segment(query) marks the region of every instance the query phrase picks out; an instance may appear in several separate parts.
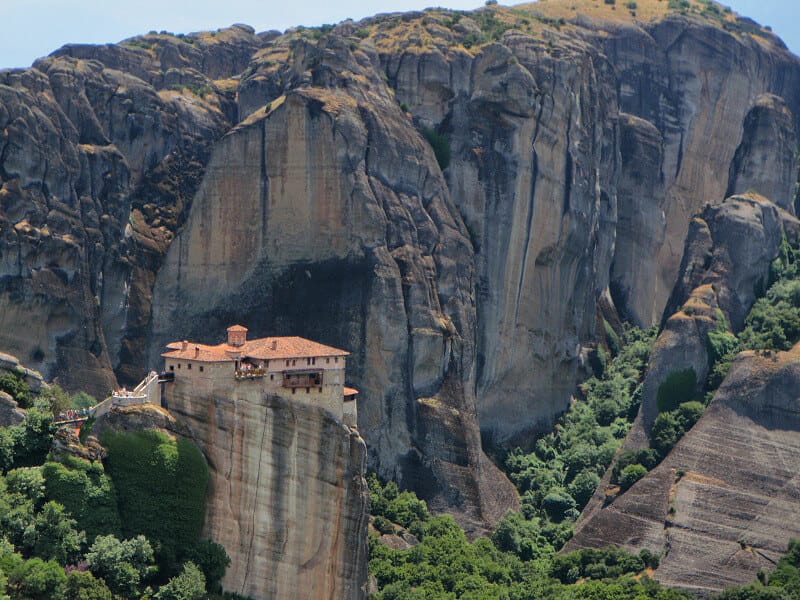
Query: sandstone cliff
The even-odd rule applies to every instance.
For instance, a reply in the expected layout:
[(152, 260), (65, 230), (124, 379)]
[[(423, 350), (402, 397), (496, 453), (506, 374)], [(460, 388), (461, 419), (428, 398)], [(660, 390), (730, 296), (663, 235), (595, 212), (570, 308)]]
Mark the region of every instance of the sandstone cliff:
[(258, 34), (244, 26), (182, 37), (156, 33), (106, 47), (66, 46), (28, 69), (0, 72), (0, 342), (65, 384), (104, 393), (116, 378), (137, 381), (145, 367), (155, 367), (163, 340), (190, 337), (214, 341), (230, 321), (245, 321), (255, 333), (297, 333), (352, 350), (352, 380), (361, 390), (359, 416), (372, 467), (421, 493), (436, 508), (451, 508), (477, 530), (515, 504), (515, 492), (482, 452), (481, 440), (509, 444), (548, 424), (565, 407), (581, 367), (582, 347), (593, 342), (597, 299), (609, 289), (620, 313), (644, 325), (659, 321), (678, 273), (691, 215), (730, 192), (761, 190), (792, 213), (800, 110), (800, 64), (771, 33), (743, 19), (692, 1), (686, 11), (671, 10), (667, 2), (640, 0), (638, 14), (589, 0), (543, 0), (530, 6), (490, 7), (470, 13), (437, 10), (377, 17), (327, 28)]
[(254, 382), (242, 382), (226, 393), (207, 395), (168, 389), (169, 410), (188, 424), (194, 440), (206, 454), (210, 474), (205, 534), (225, 547), (232, 561), (223, 581), (224, 589), (257, 599), (315, 599), (366, 598), (367, 570), (367, 539), (369, 494), (366, 482), (366, 446), (359, 435), (319, 408), (289, 402), (262, 393)]

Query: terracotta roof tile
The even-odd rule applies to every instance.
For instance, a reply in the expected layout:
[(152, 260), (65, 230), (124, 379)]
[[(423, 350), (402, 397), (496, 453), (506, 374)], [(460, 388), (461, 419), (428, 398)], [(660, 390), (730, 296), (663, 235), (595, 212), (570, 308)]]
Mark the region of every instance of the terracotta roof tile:
[(356, 395), (360, 392), (355, 388), (345, 386), (343, 389), (343, 396), (348, 397), (346, 396), (351, 396)]
[(241, 325), (237, 324), (231, 326), (227, 328), (227, 331), (232, 331), (237, 332), (244, 331), (244, 332), (248, 331), (248, 329)]
[(207, 345), (189, 342), (186, 349), (182, 349), (182, 342), (173, 342), (167, 345), (168, 351), (161, 355), (166, 358), (194, 360), (205, 362), (228, 362), (240, 357), (248, 357), (258, 359), (282, 359), (295, 358), (348, 356), (349, 352), (300, 337), (292, 336), (288, 337), (269, 337), (246, 341), (242, 346), (233, 346), (226, 343), (215, 345)]

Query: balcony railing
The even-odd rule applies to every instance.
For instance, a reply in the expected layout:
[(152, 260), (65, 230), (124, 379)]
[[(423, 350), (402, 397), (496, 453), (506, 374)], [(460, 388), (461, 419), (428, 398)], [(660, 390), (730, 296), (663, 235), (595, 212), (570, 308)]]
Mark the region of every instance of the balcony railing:
[(235, 370), (235, 379), (239, 380), (250, 379), (258, 378), (266, 376), (267, 372), (266, 369), (258, 367), (252, 367), (254, 368), (240, 369)]

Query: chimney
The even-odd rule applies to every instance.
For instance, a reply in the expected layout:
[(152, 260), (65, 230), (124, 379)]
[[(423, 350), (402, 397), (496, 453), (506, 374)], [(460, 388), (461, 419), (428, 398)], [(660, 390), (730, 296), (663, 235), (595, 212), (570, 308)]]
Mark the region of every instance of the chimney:
[(183, 340), (181, 343), (181, 350), (186, 350), (188, 345), (188, 341), (187, 340)]
[(277, 340), (273, 340), (271, 345), (271, 349), (276, 352), (278, 343)]
[(227, 344), (233, 346), (243, 346), (245, 343), (248, 329), (240, 325), (234, 325), (227, 328)]
[(198, 346), (195, 346), (195, 358), (199, 357), (200, 349)]

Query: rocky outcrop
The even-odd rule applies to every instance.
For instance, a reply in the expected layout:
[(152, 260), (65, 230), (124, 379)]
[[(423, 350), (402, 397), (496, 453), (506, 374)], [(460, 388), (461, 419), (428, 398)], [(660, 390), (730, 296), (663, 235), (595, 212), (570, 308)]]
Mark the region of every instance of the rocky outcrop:
[[(699, 423), (692, 428), (656, 469), (610, 504), (604, 493), (610, 481), (610, 469), (584, 511), (569, 548), (619, 544), (634, 549), (648, 548), (666, 555), (655, 575), (667, 584), (688, 587), (701, 594), (750, 579), (756, 570), (785, 549), (787, 537), (774, 538), (769, 553), (760, 541), (756, 549), (745, 543), (729, 553), (730, 548), (748, 537), (773, 536), (768, 518), (760, 524), (755, 514), (772, 492), (760, 485), (747, 501), (752, 505), (731, 518), (731, 512), (741, 500), (736, 494), (752, 494), (736, 486), (769, 475), (773, 487), (793, 486), (793, 475), (769, 473), (769, 447), (784, 437), (782, 433), (758, 439), (768, 424), (783, 417), (771, 412), (773, 388), (786, 381), (781, 369), (765, 368), (768, 361), (743, 352)], [(783, 238), (797, 243), (800, 220), (758, 195), (733, 196), (718, 206), (709, 206), (692, 220), (681, 265), (681, 273), (666, 309), (674, 311), (666, 320), (652, 350), (642, 387), (640, 412), (623, 446), (626, 450), (649, 446), (649, 432), (659, 411), (658, 400), (660, 389), (672, 374), (692, 370), (699, 394), (710, 369), (708, 334), (711, 329), (729, 326), (738, 333), (757, 296), (767, 289), (771, 263), (778, 254)], [(781, 359), (800, 373), (800, 345)], [(749, 375), (762, 382), (774, 377), (765, 389), (741, 384)], [(676, 519), (679, 498), (685, 500), (690, 520)], [(755, 394), (747, 412), (735, 408), (750, 394)], [(787, 429), (800, 441), (796, 423), (787, 421)], [(756, 446), (753, 454), (745, 447), (744, 436)], [(693, 470), (683, 478), (676, 476), (677, 470)], [(781, 506), (769, 518), (779, 518)], [(727, 454), (721, 462), (717, 454)]]
[[(289, 40), (280, 48), (289, 55), (280, 63), (265, 60), (245, 85), (251, 97), (259, 85), (266, 102), (219, 142), (185, 228), (170, 250), (153, 288), (152, 364), (166, 341), (180, 337), (201, 339), (235, 321), (245, 321), (255, 334), (299, 334), (353, 350), (347, 372), (368, 400), (359, 407), (359, 427), (382, 474), (419, 489), (432, 506), (453, 508), (477, 526), (497, 520), (517, 498), (512, 486), (482, 454), (476, 414), (474, 384), (474, 270), (470, 240), (432, 152), (372, 65), (367, 49), (352, 49), (333, 36), (312, 44), (304, 40)], [(459, 415), (446, 442), (428, 433), (441, 429), (440, 415)], [(285, 79), (300, 85), (275, 99), (269, 95)], [(426, 410), (420, 399), (435, 396), (444, 413)]]
[[(638, 256), (635, 279), (624, 269), (614, 272), (611, 289), (623, 311), (645, 326), (659, 321), (680, 269), (681, 253), (692, 215), (700, 211), (705, 203), (719, 204), (729, 193), (768, 190), (781, 193), (769, 197), (783, 208), (793, 209), (785, 194), (795, 182), (797, 170), (784, 166), (795, 161), (794, 152), (786, 150), (794, 132), (798, 132), (800, 75), (796, 58), (775, 44), (769, 51), (770, 61), (762, 61), (764, 44), (758, 36), (767, 34), (756, 28), (756, 35), (734, 34), (736, 26), (690, 14), (668, 14), (665, 18), (634, 25), (603, 22), (585, 24), (611, 34), (602, 42), (606, 53), (616, 69), (620, 110), (650, 122), (661, 134), (660, 163), (656, 169), (648, 169), (645, 178), (654, 195), (639, 197), (641, 203), (656, 202), (663, 215), (635, 234), (642, 239), (646, 252)], [(652, 149), (654, 139), (627, 169), (645, 168), (659, 154)], [(636, 195), (642, 184), (634, 177), (619, 184), (620, 196)], [(631, 244), (625, 241), (620, 247), (623, 266)], [(766, 97), (762, 94), (778, 95), (783, 101)], [(771, 130), (780, 135), (770, 141)]]
[(217, 34), (182, 39), (167, 35), (151, 35), (114, 46), (68, 46), (37, 62), (33, 69), (0, 71), (0, 315), (0, 344), (69, 389), (83, 389), (102, 397), (115, 384), (114, 368), (132, 380), (139, 379), (143, 366), (143, 337), (150, 319), (150, 297), (155, 270), (189, 207), (211, 144), (237, 117), (224, 85), (214, 83), (197, 68), (214, 77), (230, 77), (263, 42), (249, 30), (235, 27)]
[(649, 121), (627, 114), (621, 114), (619, 123), (620, 131), (621, 170), (618, 191), (618, 218), (615, 248), (610, 281), (610, 289), (618, 310), (623, 318), (633, 323), (650, 324), (662, 301), (656, 294), (647, 295), (636, 293), (640, 286), (655, 286), (657, 272), (642, 257), (655, 256), (658, 250), (664, 243), (666, 228), (664, 179), (661, 172), (663, 160), (664, 145), (663, 136), (656, 126)]
[(800, 457), (800, 417), (795, 390), (800, 383), (800, 344), (790, 351), (764, 355), (746, 351), (737, 357), (730, 372), (703, 416), (659, 465), (607, 507), (595, 511), (591, 519), (584, 520), (572, 544), (586, 546), (616, 544), (634, 551), (644, 548), (663, 553), (654, 577), (666, 585), (687, 588), (701, 595), (752, 580), (760, 568), (770, 569), (785, 551), (790, 538), (800, 535), (798, 524), (785, 516), (792, 514), (800, 498), (796, 465)]
[[(588, 346), (595, 339), (597, 299), (609, 290), (620, 313), (645, 325), (659, 321), (677, 276), (690, 218), (707, 202), (718, 205), (729, 188), (790, 189), (798, 169), (785, 153), (800, 116), (800, 64), (773, 35), (751, 23), (694, 8), (681, 15), (664, 2), (652, 2), (652, 20), (635, 20), (603, 3), (542, 1), (528, 7), (487, 7), (469, 14), (440, 10), (376, 17), (323, 29), (259, 34), (244, 26), (182, 37), (156, 33), (105, 47), (69, 45), (27, 69), (0, 73), (0, 342), (64, 385), (103, 395), (117, 378), (137, 382), (147, 367), (159, 367), (158, 351), (164, 339), (215, 339), (231, 321), (245, 321), (257, 335), (299, 333), (352, 351), (352, 380), (361, 391), (359, 417), (372, 467), (418, 491), (433, 507), (454, 509), (476, 531), (516, 504), (515, 491), (484, 455), (480, 440), (509, 445), (548, 425), (567, 405)], [(582, 14), (585, 8), (605, 12), (600, 20)]]
[(369, 494), (366, 482), (366, 446), (357, 432), (344, 426), (324, 410), (264, 394), (256, 382), (242, 382), (224, 392), (208, 394), (176, 391), (168, 384), (167, 401), (171, 411), (189, 425), (195, 441), (204, 450), (210, 469), (205, 534), (224, 546), (231, 559), (222, 587), (256, 599), (313, 599), (366, 598), (367, 572), (367, 539)]
[(27, 384), (33, 393), (38, 393), (49, 386), (38, 371), (22, 365), (17, 357), (4, 353), (0, 353), (0, 372), (5, 371), (12, 373), (18, 377)]
[(707, 347), (708, 330), (716, 326), (729, 327), (736, 333), (743, 327), (745, 318), (758, 294), (763, 294), (768, 284), (771, 263), (777, 256), (784, 236), (796, 241), (800, 230), (800, 221), (768, 200), (757, 196), (735, 196), (716, 206), (707, 206), (704, 212), (692, 220), (681, 264), (681, 272), (667, 307), (669, 315), (654, 345), (642, 389), (641, 425), (648, 432), (658, 412), (657, 401), (658, 390), (671, 374), (691, 369), (695, 373), (697, 390), (701, 390), (710, 368)]
[(742, 141), (737, 150), (731, 165), (727, 195), (752, 191), (770, 199), (782, 208), (795, 213), (793, 177), (798, 167), (796, 155), (798, 144), (791, 111), (782, 98), (769, 94), (758, 96), (745, 119)]

